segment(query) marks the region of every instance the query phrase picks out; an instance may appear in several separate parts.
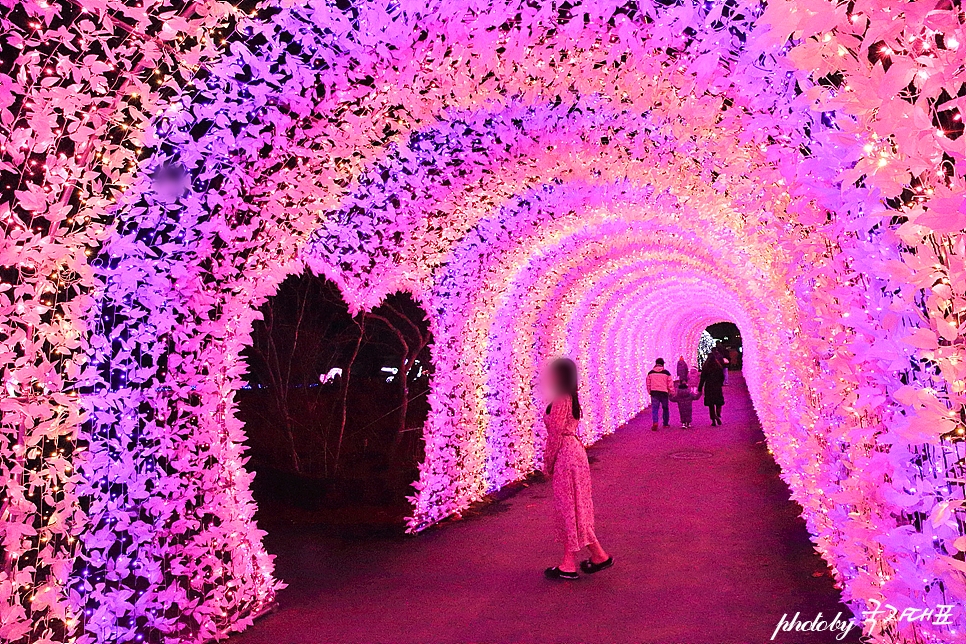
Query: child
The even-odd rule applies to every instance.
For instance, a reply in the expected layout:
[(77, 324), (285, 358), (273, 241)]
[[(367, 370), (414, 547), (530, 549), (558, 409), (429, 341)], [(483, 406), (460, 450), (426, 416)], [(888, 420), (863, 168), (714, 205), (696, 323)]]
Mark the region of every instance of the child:
[(690, 428), (692, 421), (692, 403), (701, 397), (700, 393), (692, 392), (688, 385), (688, 379), (682, 378), (679, 382), (677, 387), (670, 397), (670, 400), (677, 403), (682, 426), (682, 428)]

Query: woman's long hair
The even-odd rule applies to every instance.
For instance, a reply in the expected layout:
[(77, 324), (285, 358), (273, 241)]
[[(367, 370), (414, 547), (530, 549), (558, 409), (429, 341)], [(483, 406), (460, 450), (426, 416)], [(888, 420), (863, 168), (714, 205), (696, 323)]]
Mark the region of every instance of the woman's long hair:
[(723, 371), (723, 362), (720, 354), (716, 347), (709, 355), (705, 361), (704, 365), (702, 367), (702, 372), (708, 374), (714, 371)]
[(574, 419), (580, 419), (582, 415), (578, 397), (578, 374), (577, 367), (574, 361), (568, 358), (558, 358), (551, 363), (551, 372), (554, 376), (555, 382), (560, 392), (570, 395), (572, 404), (572, 412)]

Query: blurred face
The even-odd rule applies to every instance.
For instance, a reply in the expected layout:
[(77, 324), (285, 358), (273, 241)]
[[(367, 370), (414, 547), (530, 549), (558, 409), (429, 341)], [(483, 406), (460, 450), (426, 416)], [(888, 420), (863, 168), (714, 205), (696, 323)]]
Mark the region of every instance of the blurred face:
[(554, 380), (557, 394), (568, 394), (569, 390), (566, 381), (567, 376), (560, 372), (556, 372)]
[(566, 375), (551, 364), (544, 370), (543, 378), (546, 394), (551, 397), (555, 397), (560, 395), (569, 393), (566, 384)]

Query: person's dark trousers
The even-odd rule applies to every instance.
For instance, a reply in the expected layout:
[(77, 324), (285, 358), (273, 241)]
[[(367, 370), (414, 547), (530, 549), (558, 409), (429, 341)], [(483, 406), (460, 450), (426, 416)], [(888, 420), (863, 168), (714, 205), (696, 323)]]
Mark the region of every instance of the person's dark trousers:
[(658, 422), (659, 414), (659, 407), (663, 408), (663, 422), (664, 426), (668, 426), (670, 421), (669, 402), (669, 394), (666, 392), (650, 392), (651, 397), (652, 417), (652, 421), (655, 426)]
[(709, 405), (709, 414), (713, 424), (716, 423), (721, 425), (721, 417), (722, 405)]

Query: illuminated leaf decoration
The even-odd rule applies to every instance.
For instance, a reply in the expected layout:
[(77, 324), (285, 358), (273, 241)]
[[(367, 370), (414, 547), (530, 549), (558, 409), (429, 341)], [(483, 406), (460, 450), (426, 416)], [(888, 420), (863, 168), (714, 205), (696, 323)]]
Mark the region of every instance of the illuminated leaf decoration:
[[(0, 549), (0, 640), (15, 642), (201, 642), (247, 626), (281, 588), (257, 527), (233, 396), (246, 366), (239, 359), (258, 307), (288, 275), (308, 267), (336, 281), (353, 311), (368, 310), (393, 291), (410, 290), (428, 312), (436, 343), (425, 461), (415, 488), (410, 529), (420, 530), (535, 469), (542, 455), (535, 376), (548, 357), (569, 354), (581, 365), (585, 443), (612, 431), (647, 404), (640, 377), (655, 356), (695, 355), (702, 329), (724, 319), (740, 325), (745, 343), (745, 374), (770, 445), (820, 550), (856, 612), (871, 599), (914, 609), (966, 602), (963, 568), (966, 357), (966, 220), (961, 82), (966, 40), (958, 8), (931, 2), (652, 2), (616, 0), (566, 3), (416, 1), (266, 2), (247, 16), (228, 3), (5, 1), (0, 12), (4, 56), (0, 76), (0, 388)], [(966, 624), (961, 613), (948, 625), (907, 621), (870, 634), (876, 642), (951, 642)]]

